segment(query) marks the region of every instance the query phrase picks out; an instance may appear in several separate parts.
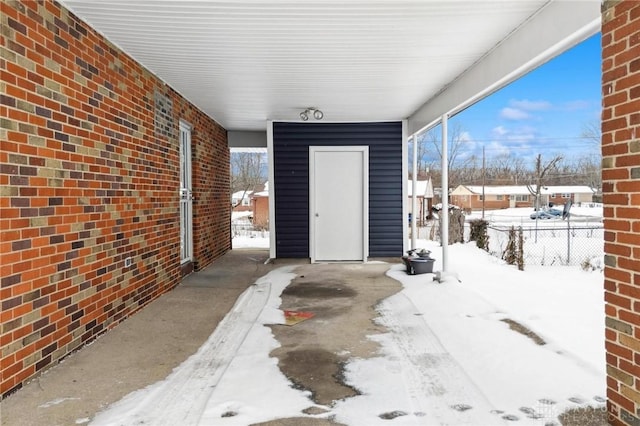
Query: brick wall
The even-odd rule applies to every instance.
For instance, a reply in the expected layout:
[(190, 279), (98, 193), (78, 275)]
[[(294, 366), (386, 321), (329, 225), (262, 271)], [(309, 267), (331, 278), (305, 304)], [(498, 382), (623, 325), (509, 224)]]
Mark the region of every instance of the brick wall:
[(253, 222), (254, 226), (260, 229), (268, 230), (269, 220), (269, 196), (254, 196), (251, 200), (252, 204), (253, 216)]
[[(2, 396), (20, 387), (23, 382), (178, 284), (181, 278), (179, 223), (179, 120), (184, 120), (192, 126), (194, 206), (194, 266), (201, 269), (230, 248), (229, 157), (224, 129), (54, 1), (0, 1), (0, 75), (0, 289), (1, 311), (0, 349), (1, 391)], [(126, 257), (133, 258), (133, 265), (125, 268)]]
[(640, 1), (605, 1), (603, 5), (602, 34), (603, 77), (602, 81), (603, 109), (602, 116), (603, 192), (605, 231), (605, 258), (606, 350), (608, 401), (611, 422), (615, 425), (640, 425), (640, 195)]

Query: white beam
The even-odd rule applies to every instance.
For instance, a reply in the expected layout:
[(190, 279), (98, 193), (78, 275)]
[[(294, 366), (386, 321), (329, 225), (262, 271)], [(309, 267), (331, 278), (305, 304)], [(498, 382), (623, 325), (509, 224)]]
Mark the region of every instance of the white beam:
[(267, 130), (266, 134), (268, 154), (268, 174), (269, 196), (268, 202), (269, 204), (269, 226), (270, 248), (270, 259), (275, 259), (277, 254), (276, 245), (276, 228), (275, 205), (276, 186), (275, 185), (275, 171), (274, 173), (275, 164), (274, 159), (273, 122), (269, 120), (266, 122)]
[(411, 219), (411, 249), (416, 249), (417, 241), (417, 222), (418, 218), (416, 213), (417, 211), (417, 153), (417, 137), (415, 134), (412, 139), (413, 144), (412, 149), (413, 158), (412, 167), (412, 197), (411, 201), (412, 205)]
[(441, 118), (442, 134), (442, 146), (441, 150), (442, 154), (441, 171), (441, 184), (442, 198), (441, 202), (442, 208), (440, 213), (441, 219), (441, 233), (442, 255), (442, 272), (444, 273), (448, 272), (448, 256), (449, 234), (449, 213), (448, 192), (449, 188), (448, 181), (448, 128), (448, 117), (445, 113)]
[(554, 0), (516, 29), (473, 65), (455, 78), (437, 94), (415, 111), (409, 118), (409, 134), (415, 134), (436, 123), (444, 112), (452, 116), (512, 82), (556, 56), (583, 41), (600, 30), (600, 0), (565, 1)]
[(408, 178), (408, 146), (407, 124), (407, 120), (403, 120), (402, 123), (402, 177), (402, 219), (403, 253), (407, 252), (408, 242), (408, 229), (406, 222), (408, 215), (408, 207), (406, 202), (408, 195), (408, 186), (407, 182)]

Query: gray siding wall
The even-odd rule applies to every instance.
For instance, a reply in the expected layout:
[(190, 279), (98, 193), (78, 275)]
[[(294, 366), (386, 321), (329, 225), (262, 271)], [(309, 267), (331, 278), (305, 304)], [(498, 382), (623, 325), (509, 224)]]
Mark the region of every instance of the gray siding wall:
[(369, 257), (401, 256), (403, 249), (402, 183), (405, 179), (402, 175), (402, 122), (366, 123), (277, 123), (273, 124), (273, 142), (276, 234), (276, 256), (282, 258), (309, 258), (309, 146), (348, 146), (369, 145)]

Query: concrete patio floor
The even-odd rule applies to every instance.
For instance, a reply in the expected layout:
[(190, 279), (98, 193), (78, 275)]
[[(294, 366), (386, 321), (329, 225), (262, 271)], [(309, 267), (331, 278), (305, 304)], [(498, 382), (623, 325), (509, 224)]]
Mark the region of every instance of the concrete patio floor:
[(98, 412), (131, 392), (163, 379), (176, 367), (199, 348), (231, 308), (240, 294), (258, 278), (273, 269), (275, 265), (263, 265), (269, 254), (264, 250), (233, 250), (204, 270), (190, 275), (178, 286), (91, 343), (66, 358), (59, 364), (51, 368), (0, 403), (0, 424), (21, 426), (54, 425), (72, 425), (82, 419), (90, 419)]
[[(259, 278), (276, 268), (291, 264), (302, 264), (295, 270), (298, 276), (284, 292), (282, 309), (314, 310), (317, 321), (294, 327), (271, 326), (274, 334), (282, 346), (271, 355), (278, 357), (282, 372), (297, 385), (310, 391), (313, 396), (310, 409), (313, 413), (313, 403), (323, 404), (352, 395), (354, 391), (340, 382), (339, 366), (345, 362), (348, 354), (366, 357), (374, 354), (377, 346), (365, 337), (380, 329), (372, 321), (376, 314), (374, 307), (377, 302), (400, 290), (400, 284), (384, 275), (390, 264), (344, 265), (310, 265), (305, 261), (281, 260), (265, 265), (268, 255), (266, 250), (239, 249), (231, 251), (204, 270), (190, 275), (181, 284), (85, 347), (72, 354), (7, 398), (0, 404), (0, 424), (22, 426), (87, 424), (99, 412), (130, 393), (164, 379), (203, 344), (234, 305), (239, 296)], [(325, 419), (301, 417), (269, 421), (268, 425), (312, 425), (335, 424)], [(315, 374), (308, 375), (310, 365), (314, 366)]]

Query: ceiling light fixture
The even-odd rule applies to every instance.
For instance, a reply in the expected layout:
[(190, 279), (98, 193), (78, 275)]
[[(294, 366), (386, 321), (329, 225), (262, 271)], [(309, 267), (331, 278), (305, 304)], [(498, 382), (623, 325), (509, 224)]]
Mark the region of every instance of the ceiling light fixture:
[(322, 111), (315, 107), (309, 107), (302, 111), (299, 115), (301, 120), (304, 121), (308, 121), (311, 114), (316, 120), (321, 120), (324, 116)]

